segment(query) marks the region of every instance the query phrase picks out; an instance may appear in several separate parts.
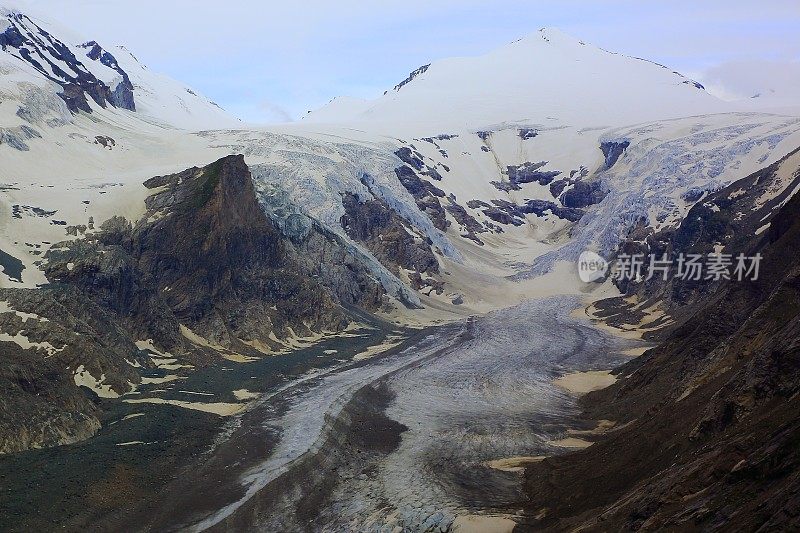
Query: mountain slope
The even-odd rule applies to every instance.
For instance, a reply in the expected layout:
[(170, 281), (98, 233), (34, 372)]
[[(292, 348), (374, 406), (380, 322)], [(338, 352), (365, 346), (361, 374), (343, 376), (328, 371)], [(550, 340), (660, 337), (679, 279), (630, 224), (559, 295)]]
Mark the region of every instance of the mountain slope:
[[(526, 470), (528, 516), (519, 530), (559, 530), (577, 528), (590, 531), (614, 529), (727, 530), (792, 530), (798, 528), (800, 423), (797, 416), (800, 387), (800, 289), (800, 256), (800, 197), (794, 196), (782, 203), (763, 236), (744, 234), (751, 242), (748, 252), (763, 254), (758, 280), (716, 282), (710, 290), (694, 294), (684, 305), (693, 304), (694, 313), (660, 345), (615, 371), (619, 380), (609, 388), (588, 395), (584, 400), (588, 418), (614, 420), (617, 426), (585, 451), (547, 460)], [(736, 195), (744, 181), (775, 176), (775, 166), (718, 192), (717, 199)], [(782, 162), (796, 177), (800, 172), (800, 164), (795, 156)], [(717, 235), (692, 232), (708, 248), (713, 246)], [(736, 205), (720, 206), (721, 216), (734, 218)]]
[[(187, 129), (236, 126), (238, 122), (215, 104), (189, 88), (167, 77), (152, 73), (127, 50), (119, 46), (114, 51), (105, 49), (95, 41), (65, 42), (62, 38), (78, 39), (52, 23), (44, 22), (19, 11), (0, 6), (0, 46), (4, 53), (0, 54), (0, 69), (22, 69), (35, 74), (32, 81), (40, 85), (50, 83), (60, 87), (58, 93), (72, 113), (80, 111), (91, 113), (94, 109), (107, 107), (135, 112), (142, 118), (172, 127)], [(0, 90), (12, 92), (15, 88), (11, 79), (4, 79), (0, 84)]]
[(534, 34), (482, 56), (441, 60), (417, 69), (405, 80), (376, 100), (355, 105), (335, 100), (319, 112), (311, 112), (304, 121), (351, 123), (379, 129), (431, 134), (466, 128), (484, 128), (511, 121), (550, 126), (606, 127), (725, 110), (723, 103), (705, 92), (701, 85), (661, 65), (608, 52), (568, 36), (555, 29), (545, 28)]
[(152, 178), (145, 185), (151, 193), (146, 199), (147, 213), (135, 223), (115, 216), (85, 238), (57, 243), (45, 254), (43, 267), (50, 283), (37, 289), (0, 289), (0, 383), (5, 393), (0, 396), (0, 453), (71, 443), (87, 438), (98, 430), (102, 399), (116, 398), (135, 391), (139, 384), (160, 382), (155, 369), (177, 370), (227, 361), (243, 362), (277, 354), (346, 329), (352, 321), (348, 306), (376, 312), (384, 303), (382, 289), (360, 257), (354, 255), (340, 239), (315, 225), (291, 239), (284, 236), (259, 205), (250, 173), (241, 156), (228, 156), (204, 167)]

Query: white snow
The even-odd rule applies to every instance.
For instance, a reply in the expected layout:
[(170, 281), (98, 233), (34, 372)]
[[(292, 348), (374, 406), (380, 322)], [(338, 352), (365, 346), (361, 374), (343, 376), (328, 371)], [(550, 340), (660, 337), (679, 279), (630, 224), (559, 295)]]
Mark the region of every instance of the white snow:
[(30, 341), (28, 337), (19, 332), (14, 335), (11, 335), (7, 333), (0, 333), (0, 342), (12, 342), (24, 349), (44, 350), (47, 354), (46, 358), (51, 356), (65, 349), (66, 345), (56, 349), (53, 345), (46, 341), (42, 342), (36, 342)]
[(16, 310), (12, 308), (9, 302), (5, 301), (0, 301), (0, 313), (13, 313), (22, 318), (23, 323), (29, 320), (35, 320), (41, 322), (49, 322), (49, 319), (45, 318), (33, 313), (27, 313)]
[(512, 120), (551, 126), (580, 125), (584, 127), (611, 126), (725, 110), (723, 102), (694, 86), (692, 81), (665, 67), (646, 61), (608, 52), (573, 38), (553, 28), (544, 29), (482, 56), (445, 59), (433, 62), (428, 69), (398, 90), (391, 90), (364, 109), (364, 104), (344, 105), (335, 100), (321, 111), (308, 114), (304, 121), (347, 123), (396, 133), (400, 131), (434, 134), (454, 129), (485, 128)]
[[(369, 103), (367, 111), (356, 99), (334, 99), (326, 117), (314, 112), (302, 123), (257, 128), (210, 130), (194, 133), (167, 127), (152, 114), (94, 107), (93, 115), (70, 115), (52, 85), (24, 63), (0, 53), (0, 123), (15, 127), (28, 124), (15, 114), (21, 102), (37, 112), (32, 126), (43, 138), (28, 140), (29, 152), (0, 145), (0, 218), (0, 249), (24, 262), (21, 284), (0, 274), (0, 286), (34, 287), (47, 281), (39, 267), (46, 249), (60, 241), (73, 239), (58, 222), (99, 226), (114, 214), (136, 221), (144, 214), (145, 179), (209, 163), (230, 153), (244, 153), (264, 209), (280, 228), (310, 218), (339, 236), (385, 286), (390, 296), (441, 310), (450, 305), (447, 295), (462, 294), (466, 303), (457, 313), (500, 305), (482, 286), (504, 295), (513, 294), (508, 276), (539, 276), (561, 261), (571, 262), (584, 249), (612, 250), (636, 219), (658, 229), (677, 223), (692, 205), (681, 197), (688, 191), (717, 189), (773, 162), (800, 145), (800, 118), (785, 115), (731, 112), (722, 103), (673, 72), (652, 63), (606, 52), (548, 29), (483, 56), (439, 61), (400, 89)], [(402, 163), (393, 153), (402, 146), (412, 146), (443, 178), (433, 182), (479, 222), (489, 221), (480, 208), (468, 208), (469, 200), (523, 202), (531, 198), (559, 203), (548, 187), (529, 182), (515, 191), (499, 191), (491, 182), (507, 181), (507, 166), (546, 161), (541, 170), (561, 171), (556, 180), (584, 172), (586, 180), (599, 180), (611, 193), (574, 225), (553, 215), (527, 216), (522, 227), (503, 226), (503, 234), (481, 233), (483, 248), (461, 238), (462, 230), (449, 213), (451, 227), (442, 234), (399, 182), (393, 170)], [(446, 295), (429, 298), (414, 291), (344, 233), (341, 224), (343, 191), (369, 198), (365, 180), (373, 192), (409, 222), (414, 239), (429, 238), (452, 276), (444, 276)], [(164, 112), (196, 117), (174, 98), (193, 99), (179, 84), (155, 77), (127, 51), (110, 48), (119, 63), (144, 89), (141, 105), (168, 106)], [(600, 142), (628, 140), (631, 146), (610, 170), (604, 170)], [(9, 216), (15, 204), (57, 212), (51, 216)], [(110, 136), (117, 143), (110, 151), (93, 142), (96, 135)], [(153, 351), (159, 364), (174, 365), (173, 357)], [(532, 139), (519, 135), (523, 128), (538, 132)], [(291, 339), (286, 348), (315, 341)], [(186, 332), (196, 343), (209, 342)]]
[(114, 391), (109, 384), (104, 384), (105, 378), (105, 374), (101, 374), (100, 378), (98, 379), (94, 377), (85, 369), (84, 365), (80, 365), (75, 369), (74, 376), (74, 382), (76, 386), (82, 386), (88, 388), (96, 393), (100, 398), (118, 398), (119, 394)]

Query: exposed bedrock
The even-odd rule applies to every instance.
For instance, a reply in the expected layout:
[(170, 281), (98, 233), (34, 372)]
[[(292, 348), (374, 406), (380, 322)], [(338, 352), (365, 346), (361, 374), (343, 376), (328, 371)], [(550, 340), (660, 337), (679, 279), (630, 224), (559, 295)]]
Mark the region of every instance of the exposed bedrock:
[(382, 264), (394, 267), (395, 273), (399, 267), (421, 273), (437, 273), (440, 265), (430, 247), (431, 243), (418, 235), (414, 235), (412, 229), (384, 202), (375, 198), (363, 201), (351, 193), (344, 193), (341, 199), (346, 212), (341, 221), (342, 226), (350, 237), (359, 242), (363, 243)]
[[(24, 14), (14, 13), (7, 17), (10, 25), (0, 35), (0, 45), (4, 50), (13, 49), (13, 55), (26, 62), (51, 81), (61, 86), (60, 96), (73, 113), (81, 111), (91, 114), (92, 110), (87, 97), (91, 98), (96, 104), (104, 108), (108, 105), (135, 111), (134, 88), (127, 74), (117, 63), (115, 58), (93, 41), (81, 46), (89, 49), (86, 58), (78, 59), (68, 46), (51, 34), (41, 28)], [(119, 73), (119, 81), (111, 86), (98, 78), (83, 64), (87, 60), (96, 60)]]
[[(800, 222), (800, 197), (795, 195), (784, 205), (777, 201), (749, 221), (748, 213), (737, 219), (739, 200), (749, 194), (758, 195), (775, 183), (775, 167), (770, 167), (710, 196), (703, 204), (715, 217), (693, 209), (670, 243), (702, 249), (733, 231), (743, 240), (725, 240), (728, 246), (740, 242), (763, 255), (758, 279), (720, 280), (683, 295), (680, 324), (666, 336), (663, 343), (617, 369), (618, 381), (608, 388), (585, 396), (586, 417), (614, 420), (623, 426), (582, 452), (528, 466), (526, 473), (527, 510), (519, 531), (608, 530), (796, 530), (800, 525), (798, 512), (800, 488), (800, 420), (797, 416), (800, 399)], [(747, 230), (764, 214), (771, 215), (771, 225), (756, 237)], [(740, 205), (751, 209), (755, 199), (751, 196)], [(687, 287), (672, 285), (672, 294)]]
[(563, 205), (568, 208), (578, 209), (583, 208), (599, 203), (606, 196), (607, 191), (599, 181), (588, 182), (578, 181), (570, 188), (560, 196), (560, 200)]
[(600, 148), (605, 158), (603, 170), (607, 170), (614, 166), (614, 165), (630, 145), (630, 141), (624, 140), (622, 141), (606, 141), (601, 143)]
[(0, 382), (10, 391), (0, 408), (0, 426), (9, 438), (0, 443), (0, 452), (70, 443), (88, 437), (99, 428), (98, 415), (103, 398), (113, 398), (130, 391), (141, 380), (137, 368), (153, 367), (146, 350), (139, 349), (135, 342), (150, 339), (155, 348), (198, 367), (220, 359), (219, 350), (247, 356), (263, 356), (262, 350), (282, 348), (281, 339), (344, 329), (350, 321), (347, 305), (374, 310), (384, 305), (384, 289), (340, 238), (313, 225), (302, 234), (288, 238), (271, 222), (257, 201), (250, 173), (242, 156), (229, 156), (207, 166), (149, 180), (144, 184), (154, 192), (146, 200), (146, 213), (134, 224), (118, 216), (107, 220), (97, 232), (87, 232), (83, 238), (55, 244), (45, 255), (42, 267), (51, 284), (39, 290), (5, 289), (0, 296), (0, 320), (8, 354), (0, 363)]

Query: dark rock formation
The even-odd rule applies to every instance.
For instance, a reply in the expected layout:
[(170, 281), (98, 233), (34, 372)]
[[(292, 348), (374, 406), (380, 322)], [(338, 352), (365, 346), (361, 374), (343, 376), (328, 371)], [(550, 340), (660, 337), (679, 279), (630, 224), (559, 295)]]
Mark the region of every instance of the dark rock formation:
[(115, 140), (111, 137), (99, 135), (95, 137), (95, 144), (99, 144), (105, 148), (112, 149), (116, 144)]
[(609, 169), (614, 165), (630, 144), (626, 139), (625, 141), (607, 141), (601, 143), (600, 147), (605, 159), (603, 168), (604, 170)]
[(395, 91), (399, 91), (403, 87), (412, 81), (418, 76), (426, 72), (430, 66), (430, 64), (426, 64), (419, 67), (410, 73), (408, 77), (396, 85), (393, 89)]
[(3, 392), (0, 402), (0, 453), (15, 452), (31, 448), (73, 443), (92, 436), (99, 428), (99, 398), (87, 389), (76, 387), (73, 376), (79, 367), (112, 388), (113, 394), (128, 392), (131, 383), (139, 383), (140, 377), (131, 364), (146, 367), (150, 364), (134, 344), (128, 332), (121, 328), (115, 315), (104, 309), (74, 287), (59, 286), (41, 289), (0, 289), (0, 301), (8, 302), (11, 308), (27, 315), (21, 316), (13, 312), (0, 313), (0, 330), (9, 335), (26, 337), (34, 346), (26, 349), (13, 342), (3, 342), (0, 363), (0, 388)]
[(436, 228), (442, 231), (446, 230), (449, 224), (446, 218), (446, 213), (439, 200), (445, 197), (445, 192), (436, 187), (429, 182), (420, 178), (411, 166), (403, 165), (394, 170), (400, 182), (415, 199), (417, 205), (431, 220)]
[[(662, 255), (666, 254), (675, 261), (679, 254), (697, 254), (706, 255), (714, 250), (715, 245), (723, 245), (725, 253), (736, 254), (742, 253), (749, 254), (755, 253), (763, 243), (766, 235), (765, 231), (780, 206), (784, 204), (800, 182), (800, 167), (787, 173), (793, 176), (791, 183), (778, 183), (782, 178), (778, 174), (778, 169), (799, 152), (796, 150), (772, 165), (767, 167), (714, 192), (704, 191), (699, 193), (703, 200), (693, 206), (677, 228), (667, 228), (657, 233), (646, 231), (641, 226), (633, 228), (620, 247), (620, 252)], [(679, 321), (687, 316), (686, 308), (705, 297), (714, 285), (707, 280), (682, 280), (671, 277), (665, 282), (659, 277), (639, 282), (620, 281), (617, 286), (628, 295), (637, 295), (640, 301), (659, 299), (668, 306)], [(756, 200), (764, 196), (775, 196), (759, 205)], [(784, 188), (780, 194), (771, 193), (779, 187)]]
[[(493, 220), (501, 224), (508, 225), (521, 226), (525, 221), (525, 216), (529, 214), (534, 214), (539, 217), (546, 216), (548, 212), (559, 218), (574, 222), (578, 220), (583, 216), (584, 212), (579, 209), (562, 207), (555, 203), (536, 199), (526, 201), (522, 206), (509, 201), (496, 199), (492, 200), (493, 206), (485, 207), (483, 210), (484, 214)], [(483, 202), (472, 205), (488, 205)]]
[(436, 273), (439, 269), (438, 262), (430, 247), (430, 243), (420, 236), (414, 237), (410, 232), (410, 225), (406, 223), (384, 201), (374, 198), (363, 202), (353, 193), (345, 193), (341, 200), (346, 213), (341, 220), (342, 226), (350, 237), (364, 244), (381, 263), (399, 273), (398, 266), (419, 273)]
[(476, 234), (484, 233), (488, 231), (482, 224), (469, 214), (463, 206), (452, 201), (445, 208), (462, 228), (465, 232), (461, 235), (481, 245), (485, 244)]
[[(583, 398), (587, 418), (614, 420), (618, 427), (586, 450), (528, 466), (526, 473), (526, 517), (516, 530), (673, 530), (790, 531), (800, 528), (798, 509), (800, 489), (800, 349), (800, 197), (795, 196), (775, 211), (770, 228), (751, 242), (752, 250), (764, 254), (758, 280), (717, 281), (708, 290), (694, 295), (684, 308), (691, 314), (657, 347), (618, 369), (618, 383)], [(773, 166), (724, 190), (712, 201), (734, 201), (719, 211), (732, 221), (724, 224), (706, 220), (683, 231), (694, 246), (727, 232), (737, 215), (736, 201), (745, 195), (730, 195), (747, 183), (756, 189), (769, 186)]]
[(444, 293), (444, 282), (436, 279), (432, 277), (424, 278), (422, 276), (419, 272), (412, 272), (409, 276), (409, 280), (412, 288), (425, 294), (428, 295), (433, 292), (440, 295)]
[(110, 97), (110, 101), (115, 107), (136, 111), (133, 91), (134, 87), (127, 74), (118, 64), (116, 59), (113, 55), (106, 51), (95, 41), (90, 41), (79, 46), (88, 49), (87, 56), (90, 60), (98, 61), (102, 64), (118, 72), (122, 79), (111, 92)]
[(569, 189), (560, 195), (560, 201), (565, 207), (578, 209), (583, 208), (599, 203), (606, 196), (607, 192), (599, 181), (589, 182), (578, 181)]
[(551, 183), (555, 177), (562, 173), (559, 171), (540, 171), (541, 168), (548, 164), (546, 160), (539, 162), (527, 162), (521, 165), (513, 166), (508, 166), (506, 173), (508, 177), (508, 182), (490, 182), (497, 188), (504, 191), (517, 190), (521, 189), (520, 184), (531, 183), (535, 182), (541, 185), (547, 185)]
[(86, 57), (90, 60), (96, 60), (118, 72), (121, 80), (112, 88), (93, 74), (64, 43), (40, 27), (24, 14), (12, 13), (7, 18), (9, 25), (0, 36), (0, 46), (22, 60), (28, 63), (48, 79), (61, 86), (62, 91), (59, 95), (73, 113), (80, 111), (91, 113), (87, 97), (91, 98), (96, 104), (104, 108), (109, 104), (116, 107), (135, 110), (133, 86), (127, 74), (121, 69), (112, 55), (106, 52), (93, 41), (82, 46), (90, 49)]
[[(152, 339), (154, 346), (198, 367), (220, 359), (220, 351), (249, 356), (264, 356), (252, 346), (279, 347), (274, 339), (343, 329), (350, 320), (344, 306), (357, 305), (372, 311), (383, 304), (384, 290), (346, 246), (334, 236), (315, 227), (289, 240), (269, 219), (257, 201), (250, 173), (242, 156), (229, 156), (207, 166), (149, 180), (144, 184), (154, 192), (145, 201), (147, 212), (134, 224), (117, 216), (105, 222), (98, 232), (52, 246), (42, 264), (50, 284), (41, 290), (2, 289), (0, 296), (14, 311), (0, 313), (0, 331), (22, 341), (2, 343), (4, 357), (0, 359), (0, 388), (5, 391), (0, 400), (0, 452), (71, 443), (91, 436), (99, 427), (98, 419), (104, 401), (86, 388), (76, 386), (75, 374), (79, 371), (102, 383), (104, 396), (113, 397), (127, 392), (141, 380), (137, 369), (152, 366), (146, 353), (136, 347), (135, 340)], [(199, 343), (185, 329), (208, 340)]]
[[(269, 332), (283, 338), (287, 325), (302, 333), (315, 329), (337, 329), (347, 322), (330, 293), (306, 275), (287, 250), (287, 241), (266, 216), (257, 201), (248, 169), (241, 156), (229, 156), (203, 168), (193, 168), (177, 174), (153, 178), (144, 185), (158, 191), (146, 199), (147, 213), (135, 226), (117, 218), (106, 223), (94, 242), (81, 242), (49, 253), (48, 278), (79, 286), (120, 315), (135, 317), (137, 327), (150, 331), (157, 326), (166, 347), (176, 344), (175, 328), (165, 332), (160, 325), (171, 322), (158, 314), (174, 315), (177, 321), (224, 346), (238, 346), (241, 338), (270, 345)], [(81, 249), (71, 270), (64, 267), (69, 255), (75, 255), (76, 247), (93, 247), (100, 253), (91, 254)]]
[(562, 179), (551, 182), (549, 188), (551, 193), (554, 198), (558, 198), (558, 197), (569, 184), (569, 180)]

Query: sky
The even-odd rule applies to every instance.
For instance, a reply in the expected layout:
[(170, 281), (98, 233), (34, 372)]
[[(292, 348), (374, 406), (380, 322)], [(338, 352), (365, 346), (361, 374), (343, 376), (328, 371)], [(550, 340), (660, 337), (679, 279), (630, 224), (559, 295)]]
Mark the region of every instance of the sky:
[(775, 88), (793, 96), (800, 93), (800, 0), (721, 1), (563, 0), (414, 0), (396, 1), (374, 0), (281, 0), (27, 0), (15, 0), (14, 5), (29, 8), (106, 47), (123, 44), (151, 69), (186, 83), (249, 123), (295, 120), (339, 95), (374, 98), (406, 77), (416, 67), (444, 57), (480, 55), (549, 25), (605, 49), (662, 63), (704, 83), (712, 94), (728, 99), (743, 98)]

